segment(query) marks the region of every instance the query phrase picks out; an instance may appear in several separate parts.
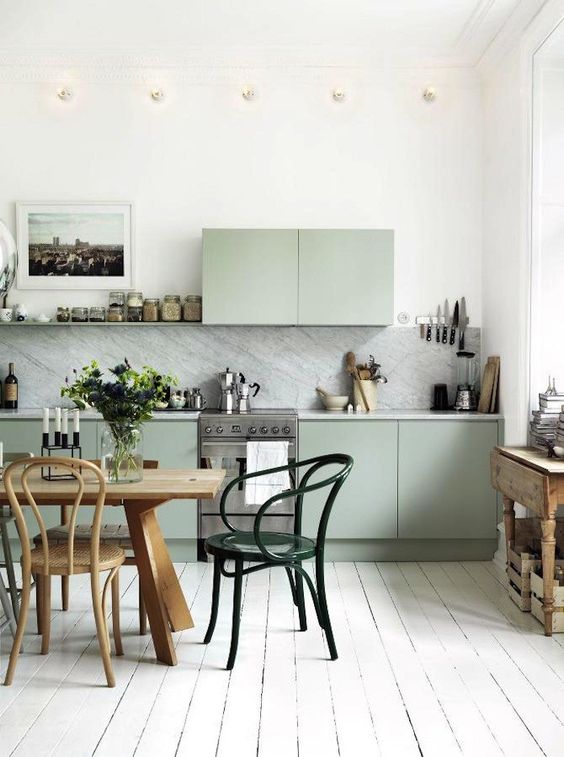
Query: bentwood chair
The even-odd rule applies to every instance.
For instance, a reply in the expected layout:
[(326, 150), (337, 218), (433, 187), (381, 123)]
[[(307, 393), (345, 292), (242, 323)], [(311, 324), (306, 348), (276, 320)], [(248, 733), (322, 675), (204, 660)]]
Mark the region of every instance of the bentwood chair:
[[(100, 535), (100, 543), (120, 546), (126, 553), (124, 565), (136, 566), (136, 562), (128, 526), (124, 524), (102, 524)], [(69, 509), (67, 505), (61, 505), (62, 523), (47, 530), (47, 536), (50, 544), (65, 544), (69, 537)], [(139, 633), (144, 636), (147, 632), (147, 616), (141, 587), (139, 583), (138, 601), (139, 605)], [(76, 541), (90, 541), (92, 530), (91, 525), (76, 525), (74, 532)], [(67, 610), (69, 606), (69, 576), (61, 576), (61, 583), (62, 605), (63, 610)], [(159, 460), (143, 459), (143, 469), (157, 469), (159, 465)], [(112, 583), (112, 591), (119, 594), (119, 578), (117, 574)], [(33, 538), (36, 544), (40, 543), (41, 534)], [(91, 461), (99, 467), (100, 460)], [(38, 616), (38, 629), (41, 621)]]
[[(69, 575), (90, 573), (92, 600), (98, 640), (108, 686), (115, 687), (115, 679), (111, 663), (108, 629), (105, 611), (105, 601), (108, 588), (113, 581), (125, 559), (125, 552), (118, 545), (100, 545), (100, 530), (106, 490), (106, 484), (101, 470), (89, 461), (57, 457), (36, 457), (30, 461), (20, 460), (9, 465), (4, 473), (4, 485), (16, 524), (21, 545), (22, 581), (21, 604), (16, 634), (12, 647), (4, 685), (10, 685), (13, 679), (28, 616), (32, 574), (39, 580), (37, 598), (41, 605), (42, 654), (48, 654), (50, 637), (51, 579), (53, 575)], [(50, 545), (42, 516), (31, 490), (31, 485), (46, 485), (40, 477), (41, 466), (72, 477), (77, 485), (70, 517), (68, 542), (63, 545)], [(90, 493), (95, 499), (91, 542), (75, 542), (74, 528), (86, 485), (94, 487)], [(41, 533), (41, 545), (31, 549), (29, 534), (21, 503), (30, 506)], [(114, 623), (114, 637), (117, 653), (121, 653), (121, 638), (118, 624)], [(113, 620), (119, 619), (119, 595), (112, 608)], [(100, 597), (100, 572), (109, 572)], [(13, 482), (19, 476), (19, 485)]]
[[(6, 626), (10, 627), (13, 636), (15, 636), (19, 611), (19, 591), (16, 580), (8, 529), (11, 524), (15, 523), (15, 518), (9, 508), (0, 507), (0, 535), (2, 543), (2, 551), (3, 557), (0, 563), (0, 568), (5, 568), (9, 585), (5, 586), (0, 574), (0, 600), (6, 619), (0, 626), (0, 632)], [(9, 463), (21, 459), (30, 459), (33, 455), (29, 452), (4, 453), (4, 463)]]
[[(211, 641), (217, 620), (220, 590), (221, 576), (234, 578), (232, 629), (230, 650), (226, 669), (232, 669), (236, 658), (239, 634), (243, 576), (260, 570), (277, 566), (286, 568), (293, 600), (298, 610), (301, 631), (307, 630), (307, 624), (303, 584), (304, 578), (311, 594), (319, 624), (324, 631), (332, 661), (338, 657), (331, 625), (326, 597), (324, 573), (324, 551), (327, 527), (332, 508), (340, 489), (353, 467), (353, 458), (344, 454), (329, 454), (237, 477), (226, 486), (220, 502), (220, 515), (229, 532), (212, 535), (205, 542), (205, 551), (214, 557), (213, 591), (210, 621), (204, 640), (206, 644)], [(226, 514), (226, 504), (231, 491), (249, 479), (283, 471), (293, 472), (307, 467), (298, 487), (290, 488), (268, 499), (257, 512), (252, 531), (242, 531), (232, 525)], [(262, 518), (276, 502), (295, 496), (294, 533), (261, 531)], [(323, 489), (329, 489), (319, 520), (316, 541), (301, 535), (302, 509), (305, 495)], [(309, 574), (302, 566), (302, 562), (315, 557), (315, 586)], [(321, 471), (325, 475), (336, 466), (340, 466), (339, 470), (320, 480), (314, 478)], [(224, 568), (227, 560), (234, 561), (234, 572), (229, 572)], [(244, 569), (244, 562), (260, 563)]]

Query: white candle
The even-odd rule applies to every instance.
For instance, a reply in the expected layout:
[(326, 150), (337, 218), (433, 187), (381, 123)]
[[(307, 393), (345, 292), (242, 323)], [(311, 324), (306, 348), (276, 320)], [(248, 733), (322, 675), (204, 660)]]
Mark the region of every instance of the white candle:
[(0, 468), (3, 468), (4, 466), (4, 457), (3, 442), (0, 442)]
[(48, 434), (49, 432), (49, 408), (45, 407), (44, 409), (43, 407), (43, 434)]
[(62, 411), (62, 434), (67, 435), (68, 435), (68, 411), (65, 407)]
[(74, 426), (73, 427), (74, 433), (79, 433), (79, 422), (80, 424), (79, 417), (79, 409), (75, 409), (73, 412), (73, 422)]
[(55, 432), (60, 432), (61, 430), (61, 408), (56, 406), (55, 411)]

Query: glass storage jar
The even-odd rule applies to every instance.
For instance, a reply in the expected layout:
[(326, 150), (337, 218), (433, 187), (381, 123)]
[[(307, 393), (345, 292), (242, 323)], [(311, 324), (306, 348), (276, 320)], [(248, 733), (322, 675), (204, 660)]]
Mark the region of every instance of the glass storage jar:
[(148, 298), (144, 300), (143, 307), (143, 321), (148, 322), (157, 322), (159, 319), (159, 310), (160, 300), (155, 298)]
[(199, 295), (187, 295), (183, 307), (183, 320), (189, 322), (200, 322), (202, 319), (202, 297)]
[(127, 311), (127, 322), (141, 322), (143, 319), (143, 307), (139, 306), (128, 306)]
[(88, 322), (88, 307), (73, 307), (71, 315), (71, 322)]
[(99, 306), (94, 306), (90, 308), (89, 318), (91, 322), (105, 322), (106, 318), (106, 311), (105, 307)]
[(124, 307), (126, 302), (125, 293), (122, 291), (110, 291), (109, 296), (108, 303), (109, 307), (115, 306), (119, 306)]
[(161, 317), (162, 321), (171, 322), (181, 321), (182, 313), (181, 299), (179, 295), (165, 295), (163, 302), (161, 313)]
[(128, 308), (133, 307), (143, 307), (143, 297), (142, 292), (132, 291), (127, 293), (127, 304)]
[(56, 321), (64, 323), (69, 322), (71, 317), (70, 308), (65, 306), (60, 306), (57, 308)]
[(125, 319), (125, 311), (124, 306), (115, 305), (109, 307), (107, 317), (108, 322), (123, 322)]

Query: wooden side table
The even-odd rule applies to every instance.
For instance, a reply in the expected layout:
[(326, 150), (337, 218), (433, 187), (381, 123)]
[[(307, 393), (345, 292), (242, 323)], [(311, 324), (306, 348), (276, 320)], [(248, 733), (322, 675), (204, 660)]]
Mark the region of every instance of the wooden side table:
[(550, 458), (542, 451), (525, 447), (496, 447), (491, 454), (491, 482), (493, 487), (503, 495), (503, 500), (506, 549), (515, 538), (515, 516), (514, 505), (516, 501), (533, 511), (541, 520), (542, 537), (543, 605), (545, 621), (545, 635), (552, 636), (552, 617), (554, 610), (554, 595), (553, 584), (556, 540), (555, 536), (557, 507), (559, 502), (564, 504), (564, 461)]

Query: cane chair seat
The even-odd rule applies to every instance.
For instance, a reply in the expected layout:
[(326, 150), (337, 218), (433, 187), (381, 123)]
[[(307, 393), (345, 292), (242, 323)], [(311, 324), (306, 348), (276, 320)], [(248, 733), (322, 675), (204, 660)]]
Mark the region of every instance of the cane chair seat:
[[(69, 552), (67, 544), (49, 546), (48, 563), (48, 570), (45, 569), (44, 551), (42, 547), (37, 547), (31, 551), (31, 569), (34, 574), (69, 575)], [(100, 544), (99, 551), (99, 571), (106, 571), (123, 564), (125, 557), (123, 549), (116, 545)], [(74, 543), (73, 556), (73, 574), (86, 573), (91, 572), (91, 552), (90, 543)]]
[[(124, 524), (105, 524), (101, 526), (100, 539), (100, 544), (112, 544), (120, 547), (124, 550), (133, 550), (128, 526)], [(69, 529), (68, 525), (60, 525), (47, 529), (47, 536), (50, 544), (67, 544), (69, 535)], [(75, 543), (78, 541), (91, 541), (92, 525), (77, 525), (75, 528)], [(41, 539), (40, 535), (35, 535), (34, 540), (35, 544), (41, 544)]]

